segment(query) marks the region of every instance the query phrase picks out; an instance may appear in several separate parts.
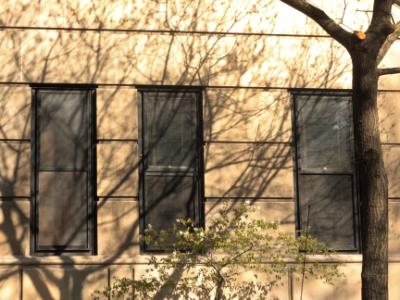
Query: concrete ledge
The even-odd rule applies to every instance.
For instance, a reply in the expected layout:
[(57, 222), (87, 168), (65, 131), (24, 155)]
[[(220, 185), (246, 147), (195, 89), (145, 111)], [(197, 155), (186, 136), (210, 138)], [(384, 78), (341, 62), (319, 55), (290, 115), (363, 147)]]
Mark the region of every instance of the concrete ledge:
[[(147, 264), (150, 255), (139, 255), (132, 257), (120, 257), (116, 258), (111, 256), (68, 256), (44, 256), (40, 257), (28, 256), (4, 256), (0, 257), (0, 266), (21, 265), (21, 266), (48, 265), (119, 265), (142, 264)], [(335, 254), (328, 257), (320, 256), (308, 256), (306, 262), (337, 263), (362, 263), (362, 254)], [(391, 255), (389, 258), (389, 263), (400, 263), (400, 255)], [(290, 263), (294, 261), (289, 259), (286, 261)], [(265, 261), (266, 265), (271, 262)]]

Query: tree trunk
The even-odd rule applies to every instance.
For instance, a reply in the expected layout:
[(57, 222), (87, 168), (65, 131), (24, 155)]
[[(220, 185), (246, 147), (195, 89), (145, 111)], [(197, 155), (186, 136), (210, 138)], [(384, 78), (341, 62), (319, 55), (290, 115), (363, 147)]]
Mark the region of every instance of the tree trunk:
[(359, 183), (359, 190), (361, 209), (362, 252), (363, 256), (362, 273), (362, 300), (386, 300), (388, 296), (387, 286), (388, 282), (388, 198), (387, 179), (383, 161), (380, 139), (377, 100), (377, 91), (378, 79), (376, 61), (376, 56), (362, 50), (352, 52), (353, 70), (353, 109), (356, 161)]
[(223, 292), (224, 282), (224, 278), (222, 276), (218, 275), (217, 281), (216, 292), (214, 299), (215, 300), (223, 300), (224, 298)]

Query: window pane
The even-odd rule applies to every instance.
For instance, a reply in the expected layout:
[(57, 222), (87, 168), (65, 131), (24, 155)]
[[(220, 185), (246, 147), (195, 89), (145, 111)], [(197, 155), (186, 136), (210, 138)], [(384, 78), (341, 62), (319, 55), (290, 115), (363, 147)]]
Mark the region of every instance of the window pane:
[(352, 170), (352, 161), (353, 157), (352, 142), (352, 123), (350, 102), (348, 98), (320, 97), (305, 97), (298, 97), (298, 131), (299, 129), (298, 144), (299, 166), (301, 172), (348, 172)]
[(195, 187), (193, 177), (181, 176), (169, 176), (165, 175), (161, 176), (149, 175), (145, 175), (145, 211), (146, 227), (149, 223), (156, 229), (163, 229), (165, 230), (171, 228), (178, 218), (183, 219), (194, 219), (194, 211)]
[(311, 235), (330, 246), (336, 249), (352, 249), (356, 248), (354, 234), (354, 218), (352, 196), (352, 175), (300, 175), (299, 182), (302, 230), (306, 229), (308, 224)]
[(193, 168), (194, 164), (196, 149), (196, 106), (195, 95), (188, 93), (145, 93), (144, 99), (145, 137), (145, 152), (149, 151), (149, 156), (147, 162), (147, 167), (175, 167)]
[(39, 107), (40, 139), (40, 169), (73, 169), (77, 170), (86, 169), (88, 148), (88, 119), (87, 104), (88, 96), (86, 91), (40, 91), (38, 95), (40, 103)]
[(88, 211), (87, 198), (87, 174), (84, 172), (40, 172), (38, 177), (39, 183), (39, 195), (37, 200), (38, 222), (38, 241), (39, 247), (53, 246), (88, 247), (87, 226), (87, 215)]

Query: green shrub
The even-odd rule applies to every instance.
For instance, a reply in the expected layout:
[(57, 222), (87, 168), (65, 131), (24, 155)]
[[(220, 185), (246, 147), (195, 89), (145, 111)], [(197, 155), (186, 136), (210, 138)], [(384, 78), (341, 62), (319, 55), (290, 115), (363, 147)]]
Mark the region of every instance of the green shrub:
[[(337, 264), (305, 263), (307, 255), (329, 255), (333, 253), (325, 246), (316, 240), (304, 235), (298, 237), (278, 230), (278, 224), (257, 220), (252, 220), (248, 217), (252, 212), (248, 205), (242, 205), (232, 208), (225, 204), (219, 211), (217, 216), (210, 221), (206, 229), (196, 227), (190, 220), (178, 220), (172, 230), (157, 232), (149, 226), (145, 233), (144, 242), (165, 251), (165, 254), (152, 254), (149, 259), (147, 273), (138, 279), (115, 278), (113, 286), (95, 292), (96, 298), (109, 297), (117, 299), (132, 292), (141, 299), (264, 299), (275, 286), (283, 284), (283, 279), (287, 278), (288, 272), (298, 272), (306, 277), (310, 276), (322, 279), (330, 284), (334, 278), (341, 276)], [(252, 276), (242, 276), (250, 272)]]

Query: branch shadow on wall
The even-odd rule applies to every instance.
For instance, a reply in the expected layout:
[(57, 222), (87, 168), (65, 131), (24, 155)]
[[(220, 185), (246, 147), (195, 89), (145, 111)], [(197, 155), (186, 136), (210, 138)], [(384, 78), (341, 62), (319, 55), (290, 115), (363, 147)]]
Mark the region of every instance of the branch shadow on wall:
[[(31, 165), (30, 152), (31, 132), (30, 123), (31, 91), (26, 85), (3, 86), (0, 101), (0, 156), (1, 230), (0, 250), (3, 255), (17, 256), (22, 271), (11, 268), (1, 273), (1, 281), (14, 277), (20, 286), (26, 299), (87, 299), (94, 289), (110, 285), (113, 276), (132, 276), (132, 268), (137, 277), (143, 270), (130, 264), (143, 260), (145, 254), (140, 248), (139, 190), (138, 109), (138, 94), (130, 82), (153, 85), (197, 86), (206, 88), (203, 92), (203, 139), (205, 191), (205, 221), (226, 200), (232, 207), (244, 201), (259, 208), (260, 217), (280, 222), (284, 230), (295, 233), (295, 216), (291, 98), (287, 90), (267, 88), (283, 86), (328, 88), (335, 85), (347, 70), (348, 65), (340, 63), (342, 52), (336, 43), (330, 42), (325, 45), (329, 55), (322, 58), (308, 55), (311, 47), (318, 47), (318, 43), (255, 35), (238, 36), (227, 34), (206, 35), (196, 34), (179, 34), (172, 30), (170, 34), (88, 31), (36, 31), (22, 30), (19, 35), (10, 29), (9, 39), (15, 46), (11, 51), (9, 64), (20, 71), (9, 73), (8, 81), (18, 81), (48, 83), (54, 82), (75, 83), (111, 83), (97, 88), (97, 173), (96, 218), (97, 254), (101, 263), (87, 263), (83, 257), (62, 255), (56, 258), (53, 266), (41, 266), (47, 258), (30, 256), (30, 173)], [(203, 13), (198, 5), (198, 14), (193, 14), (189, 28), (195, 31), (198, 25), (196, 21)], [(231, 28), (241, 20), (240, 16), (227, 27)], [(29, 267), (22, 264), (23, 258), (29, 258)], [(75, 23), (83, 22), (76, 15), (72, 14)], [(161, 197), (153, 203), (154, 207), (165, 198)], [(171, 276), (179, 277), (179, 270)], [(220, 27), (228, 26), (221, 20)], [(316, 68), (322, 62), (325, 68)], [(160, 291), (159, 300), (165, 295)]]

